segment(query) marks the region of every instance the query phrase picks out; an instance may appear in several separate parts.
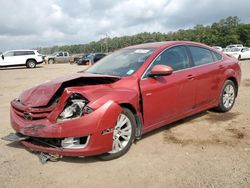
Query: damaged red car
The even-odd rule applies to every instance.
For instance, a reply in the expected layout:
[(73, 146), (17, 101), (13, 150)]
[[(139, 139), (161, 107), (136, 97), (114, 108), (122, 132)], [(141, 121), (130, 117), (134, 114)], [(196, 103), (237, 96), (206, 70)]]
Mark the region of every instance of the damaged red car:
[(107, 56), (86, 70), (73, 75), (56, 79), (34, 87), (25, 91), (16, 99), (11, 102), (11, 124), (16, 133), (6, 137), (6, 139), (20, 141), (26, 146), (36, 151), (63, 156), (89, 156), (98, 155), (101, 159), (108, 160), (118, 158), (127, 152), (135, 139), (140, 139), (142, 134), (170, 123), (202, 111), (214, 108), (222, 112), (227, 112), (233, 107), (238, 91), (241, 75), (240, 67), (237, 60), (203, 44), (183, 41), (169, 41), (165, 42), (149, 43), (128, 47), (117, 51)]

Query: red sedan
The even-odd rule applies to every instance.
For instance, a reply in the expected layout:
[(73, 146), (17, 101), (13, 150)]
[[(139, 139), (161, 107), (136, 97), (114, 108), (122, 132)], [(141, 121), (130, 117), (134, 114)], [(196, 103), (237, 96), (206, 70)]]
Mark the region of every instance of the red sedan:
[(143, 44), (129, 47), (117, 51), (107, 56), (91, 67), (70, 77), (64, 77), (41, 84), (25, 91), (16, 99), (11, 102), (11, 124), (16, 133), (8, 136), (4, 139), (20, 141), (26, 146), (34, 150), (49, 154), (56, 154), (62, 156), (85, 156), (98, 155), (101, 159), (108, 160), (120, 157), (128, 151), (135, 139), (139, 139), (144, 133), (199, 112), (214, 108), (223, 112), (229, 111), (233, 106), (236, 98), (241, 77), (241, 71), (238, 61), (214, 49), (200, 43), (176, 41)]

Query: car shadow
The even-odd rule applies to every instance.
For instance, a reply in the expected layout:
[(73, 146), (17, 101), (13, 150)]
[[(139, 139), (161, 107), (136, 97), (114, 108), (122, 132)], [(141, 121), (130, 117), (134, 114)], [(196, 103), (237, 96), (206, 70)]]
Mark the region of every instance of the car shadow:
[[(165, 125), (164, 126), (157, 129), (156, 129), (144, 134), (141, 139), (142, 140), (154, 135), (172, 128), (178, 126), (196, 119), (200, 117), (206, 116), (206, 115), (210, 113), (208, 111), (204, 111), (199, 113), (177, 121), (169, 124)], [(63, 157), (60, 161), (71, 163), (91, 163), (102, 162), (106, 162), (104, 161), (103, 161), (94, 156), (92, 157), (86, 157), (82, 158), (76, 157), (70, 157), (66, 156), (68, 157)], [(135, 143), (136, 145), (136, 142)]]
[[(58, 160), (59, 161), (70, 163), (90, 163), (103, 162), (96, 157), (97, 156), (85, 157), (76, 157), (64, 156), (64, 157)], [(26, 147), (20, 142), (12, 142), (7, 144), (6, 145), (6, 146), (19, 149), (23, 149), (29, 152), (35, 156), (39, 157), (40, 152), (36, 151), (34, 151)]]
[(24, 149), (26, 148), (20, 143), (22, 142), (12, 142), (5, 145), (11, 147), (13, 148)]
[(204, 111), (202, 112), (201, 112), (191, 116), (185, 118), (169, 124), (167, 124), (161, 127), (144, 134), (142, 136), (141, 140), (145, 139), (149, 137), (164, 131), (168, 130), (172, 128), (183, 124), (204, 116), (208, 114), (208, 111)]
[(69, 163), (87, 163), (85, 164), (90, 163), (104, 162), (102, 161), (96, 157), (95, 156), (87, 157), (72, 157), (66, 156), (61, 159), (59, 160), (61, 161)]
[(25, 67), (0, 67), (0, 70), (6, 70), (4, 71), (13, 70), (24, 69), (33, 70), (31, 69), (43, 68), (43, 66), (36, 66), (36, 68), (28, 68), (24, 66)]

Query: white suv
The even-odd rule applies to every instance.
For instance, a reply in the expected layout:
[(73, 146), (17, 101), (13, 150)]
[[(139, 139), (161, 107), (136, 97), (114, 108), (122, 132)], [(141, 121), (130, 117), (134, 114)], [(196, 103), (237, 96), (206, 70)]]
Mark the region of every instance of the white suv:
[(43, 58), (41, 54), (39, 54), (37, 50), (13, 50), (11, 51), (7, 51), (2, 54), (1, 53), (0, 62), (0, 67), (4, 67), (15, 66), (25, 65), (28, 68), (35, 68), (37, 64), (43, 63)]

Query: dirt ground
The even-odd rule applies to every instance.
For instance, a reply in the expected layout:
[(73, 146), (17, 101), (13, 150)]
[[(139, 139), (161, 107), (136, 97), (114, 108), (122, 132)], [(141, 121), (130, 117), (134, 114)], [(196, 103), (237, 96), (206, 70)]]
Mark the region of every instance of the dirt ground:
[[(144, 135), (142, 139), (131, 147), (130, 151), (123, 157), (116, 160), (106, 162), (100, 161), (94, 157), (86, 158), (81, 158), (65, 157), (58, 162), (49, 162), (43, 165), (39, 161), (38, 156), (30, 152), (19, 143), (9, 144), (0, 139), (0, 187), (94, 187), (188, 187), (206, 187), (210, 188), (221, 187), (250, 187), (250, 61), (241, 61), (243, 75), (238, 97), (235, 106), (230, 112), (223, 114), (207, 111), (162, 128), (148, 134)], [(56, 65), (42, 65), (35, 69), (18, 68), (2, 69), (0, 71), (0, 138), (13, 131), (10, 126), (9, 113), (9, 104), (11, 100), (19, 95), (21, 91), (40, 83), (57, 77), (63, 75), (70, 74), (83, 69), (83, 66), (64, 64)]]

